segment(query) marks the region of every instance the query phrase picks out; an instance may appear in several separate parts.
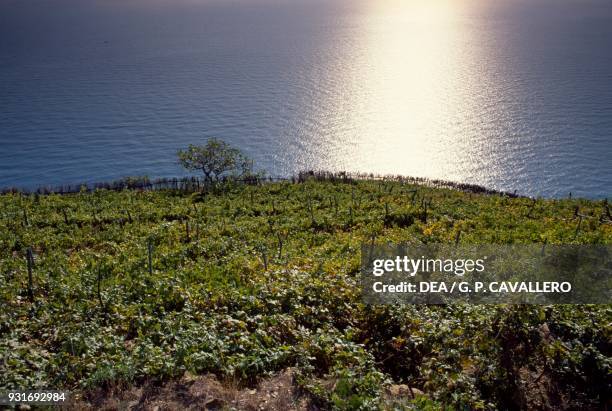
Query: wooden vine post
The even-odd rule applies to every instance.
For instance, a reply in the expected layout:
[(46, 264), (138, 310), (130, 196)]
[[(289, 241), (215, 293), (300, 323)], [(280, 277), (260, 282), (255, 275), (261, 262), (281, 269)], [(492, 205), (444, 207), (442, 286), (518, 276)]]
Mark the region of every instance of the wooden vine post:
[(34, 300), (33, 285), (33, 277), (34, 259), (32, 249), (31, 247), (28, 247), (26, 251), (26, 258), (28, 274), (28, 299), (31, 304)]
[(149, 239), (147, 244), (148, 254), (148, 270), (150, 275), (152, 275), (153, 268), (152, 265), (152, 258), (153, 246), (151, 240)]

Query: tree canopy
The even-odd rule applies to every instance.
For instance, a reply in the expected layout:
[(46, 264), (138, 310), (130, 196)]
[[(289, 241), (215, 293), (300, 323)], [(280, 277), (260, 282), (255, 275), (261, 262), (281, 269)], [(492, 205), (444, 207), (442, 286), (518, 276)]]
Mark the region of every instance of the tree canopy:
[(206, 180), (210, 182), (214, 182), (225, 176), (233, 175), (236, 176), (244, 176), (252, 174), (252, 161), (238, 149), (233, 147), (224, 141), (216, 138), (210, 138), (204, 146), (193, 145), (189, 145), (187, 149), (178, 151), (178, 156), (180, 164), (185, 168), (189, 170), (197, 170), (202, 172)]

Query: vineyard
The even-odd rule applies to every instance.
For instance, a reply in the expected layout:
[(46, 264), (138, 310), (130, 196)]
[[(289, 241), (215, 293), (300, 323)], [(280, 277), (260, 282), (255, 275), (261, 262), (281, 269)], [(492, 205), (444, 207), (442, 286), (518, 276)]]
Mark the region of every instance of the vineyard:
[[(172, 189), (150, 190), (104, 190), (60, 195), (7, 193), (0, 196), (0, 389), (50, 387), (86, 394), (95, 390), (120, 390), (150, 382), (161, 384), (187, 376), (215, 375), (216, 380), (247, 388), (291, 368), (297, 393), (319, 409), (469, 409), (564, 408), (601, 409), (611, 402), (612, 305), (554, 306), (468, 305), (367, 306), (361, 302), (359, 282), (361, 243), (483, 243), (612, 244), (612, 224), (608, 202), (579, 199), (545, 200), (427, 186), (401, 180), (312, 179), (307, 181), (246, 184), (227, 182), (205, 191)], [(411, 387), (407, 396), (397, 392), (399, 387)]]

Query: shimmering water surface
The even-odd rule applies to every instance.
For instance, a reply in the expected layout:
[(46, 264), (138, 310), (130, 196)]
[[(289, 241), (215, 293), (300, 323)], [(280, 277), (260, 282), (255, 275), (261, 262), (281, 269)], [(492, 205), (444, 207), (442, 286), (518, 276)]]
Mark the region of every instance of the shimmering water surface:
[(110, 179), (128, 175), (173, 176), (183, 173), (175, 160), (176, 149), (216, 136), (233, 143), (253, 157), (258, 166), (277, 176), (308, 168), (392, 173), (463, 181), (531, 195), (607, 197), (612, 191), (612, 2), (608, 0), (220, 0), (0, 0), (0, 186), (30, 187)]

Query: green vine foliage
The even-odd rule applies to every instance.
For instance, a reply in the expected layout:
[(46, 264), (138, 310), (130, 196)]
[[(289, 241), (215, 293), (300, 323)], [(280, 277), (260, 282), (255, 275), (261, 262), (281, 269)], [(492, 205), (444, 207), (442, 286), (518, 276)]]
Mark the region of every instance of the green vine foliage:
[[(600, 408), (610, 399), (611, 306), (490, 306), (468, 305), (436, 306), (369, 306), (362, 303), (359, 285), (360, 247), (363, 242), (432, 243), (486, 243), (611, 244), (612, 225), (606, 218), (604, 202), (579, 199), (537, 200), (471, 193), (389, 181), (364, 180), (348, 182), (320, 181), (268, 183), (255, 186), (231, 184), (208, 193), (133, 190), (38, 196), (5, 194), (0, 199), (0, 389), (48, 387), (83, 390), (95, 387), (120, 387), (154, 379), (162, 381), (189, 373), (212, 374), (248, 385), (288, 367), (296, 368), (296, 384), (323, 409), (485, 409), (530, 408), (534, 389), (546, 390), (549, 407)], [(390, 384), (406, 384), (426, 394), (400, 401), (387, 395)], [(27, 250), (30, 246), (33, 254), (32, 284), (28, 279)]]

